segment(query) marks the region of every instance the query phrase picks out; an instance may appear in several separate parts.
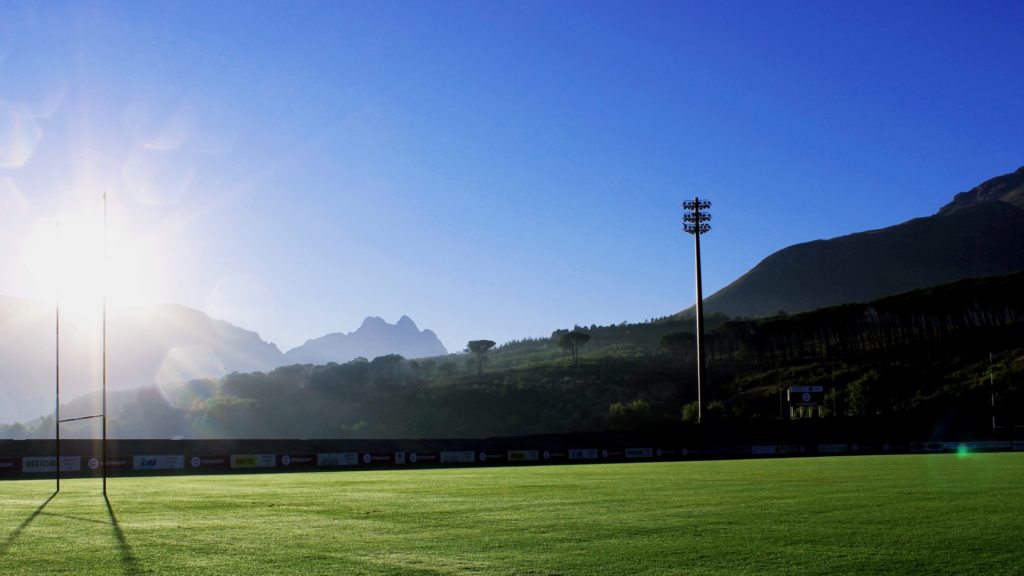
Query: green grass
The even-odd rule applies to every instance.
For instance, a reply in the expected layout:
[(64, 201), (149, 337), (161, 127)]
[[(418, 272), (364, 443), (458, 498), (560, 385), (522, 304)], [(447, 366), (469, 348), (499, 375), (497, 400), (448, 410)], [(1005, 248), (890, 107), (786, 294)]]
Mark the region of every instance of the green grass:
[(530, 574), (534, 575), (779, 573), (840, 574), (1024, 574), (1024, 454), (977, 454), (967, 456), (929, 455), (537, 467), (139, 478), (110, 479), (110, 508), (99, 495), (99, 480), (66, 481), (60, 494), (49, 500), (52, 481), (0, 481), (0, 574)]

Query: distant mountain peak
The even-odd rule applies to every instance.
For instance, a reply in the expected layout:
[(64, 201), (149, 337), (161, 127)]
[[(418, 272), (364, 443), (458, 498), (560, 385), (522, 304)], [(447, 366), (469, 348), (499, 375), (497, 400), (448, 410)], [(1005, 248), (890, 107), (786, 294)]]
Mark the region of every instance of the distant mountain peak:
[[(364, 320), (356, 332), (384, 327), (389, 325), (384, 319), (378, 316), (367, 316)], [(356, 333), (354, 332), (349, 334)]]
[(938, 211), (938, 215), (946, 215), (957, 212), (969, 206), (984, 202), (999, 201), (1013, 205), (1024, 210), (1024, 165), (1014, 172), (989, 179), (968, 191), (956, 194), (953, 200)]
[(319, 338), (308, 340), (302, 345), (287, 352), (286, 355), (290, 361), (300, 363), (325, 364), (329, 362), (343, 363), (361, 356), (369, 359), (390, 354), (399, 354), (407, 358), (415, 358), (443, 355), (447, 354), (447, 350), (432, 330), (420, 330), (410, 317), (403, 315), (396, 324), (391, 324), (378, 316), (370, 316), (365, 318), (358, 329), (347, 334), (339, 332), (328, 334)]

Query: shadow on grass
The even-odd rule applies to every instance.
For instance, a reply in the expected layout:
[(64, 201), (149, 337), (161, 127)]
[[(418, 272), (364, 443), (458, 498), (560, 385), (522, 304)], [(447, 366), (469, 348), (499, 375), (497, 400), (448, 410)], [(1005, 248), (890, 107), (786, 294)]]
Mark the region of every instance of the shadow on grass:
[(144, 572), (125, 537), (123, 530), (122, 530), (108, 498), (104, 494), (104, 500), (118, 546), (123, 573), (127, 575), (135, 575), (144, 573)]
[(0, 556), (5, 555), (10, 547), (11, 547), (21, 534), (39, 515), (43, 513), (44, 508), (49, 504), (58, 493), (54, 492), (26, 519), (9, 534), (5, 540), (0, 545)]

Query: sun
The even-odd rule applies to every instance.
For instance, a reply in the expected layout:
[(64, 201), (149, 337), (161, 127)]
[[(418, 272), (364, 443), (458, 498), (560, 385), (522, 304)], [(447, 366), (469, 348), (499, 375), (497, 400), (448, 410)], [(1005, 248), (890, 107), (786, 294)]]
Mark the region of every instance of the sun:
[(24, 251), (27, 266), (33, 275), (34, 298), (56, 302), (69, 312), (97, 310), (106, 300), (107, 306), (130, 307), (155, 303), (158, 298), (160, 279), (159, 255), (145, 239), (134, 238), (122, 227), (104, 223), (103, 214), (64, 214), (36, 222)]

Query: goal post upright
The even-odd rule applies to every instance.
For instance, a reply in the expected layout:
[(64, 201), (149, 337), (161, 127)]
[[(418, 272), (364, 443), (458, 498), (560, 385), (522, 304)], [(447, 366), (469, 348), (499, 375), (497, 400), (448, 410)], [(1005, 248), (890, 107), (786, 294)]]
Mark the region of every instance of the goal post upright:
[(103, 277), (102, 281), (103, 291), (102, 321), (102, 437), (101, 458), (102, 480), (102, 493), (105, 499), (107, 495), (107, 296), (108, 288), (107, 235), (107, 191), (104, 189), (103, 200)]
[[(103, 284), (102, 305), (101, 353), (102, 357), (101, 378), (101, 412), (93, 415), (62, 419), (60, 412), (60, 279), (57, 278), (55, 312), (55, 411), (54, 415), (55, 431), (55, 466), (56, 492), (60, 492), (61, 469), (60, 424), (68, 422), (101, 418), (101, 446), (100, 463), (102, 478), (102, 495), (107, 498), (107, 328), (107, 191), (103, 192), (103, 262), (101, 271)], [(59, 234), (59, 219), (57, 225), (58, 242), (56, 248), (60, 251)]]
[[(60, 454), (60, 314), (59, 281), (55, 295), (55, 407), (54, 421), (55, 427), (55, 446), (56, 468), (55, 478), (56, 482), (55, 493), (60, 491), (60, 463), (61, 459)], [(59, 240), (59, 219), (56, 223), (56, 233)]]

